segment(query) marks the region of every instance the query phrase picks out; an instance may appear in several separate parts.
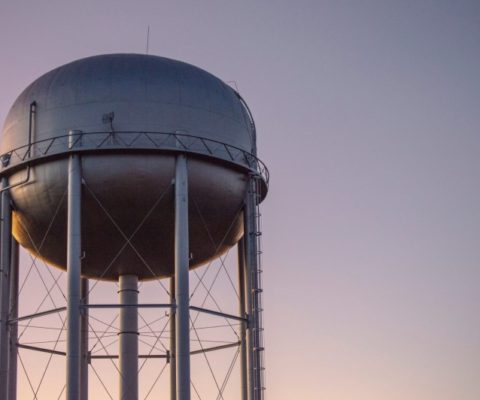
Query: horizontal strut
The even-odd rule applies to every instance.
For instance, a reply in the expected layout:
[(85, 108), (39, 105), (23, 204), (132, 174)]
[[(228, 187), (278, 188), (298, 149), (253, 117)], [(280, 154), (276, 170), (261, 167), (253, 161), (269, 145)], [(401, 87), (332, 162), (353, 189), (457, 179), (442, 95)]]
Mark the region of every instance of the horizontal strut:
[[(164, 303), (153, 304), (147, 303), (142, 304), (133, 305), (109, 304), (92, 304), (80, 305), (80, 309), (111, 308), (128, 308), (132, 307), (141, 308), (176, 308), (176, 304)], [(204, 313), (244, 322), (248, 322), (248, 318), (238, 316), (195, 306), (190, 306), (191, 310)], [(8, 321), (9, 324), (22, 321), (36, 318), (52, 314), (61, 312), (66, 311), (66, 307), (59, 307), (57, 308), (23, 316)]]
[(143, 303), (145, 304), (90, 304), (82, 305), (79, 307), (84, 308), (133, 308), (131, 307), (138, 308), (173, 308), (177, 307), (173, 304), (167, 303), (152, 304), (148, 303)]
[(19, 317), (8, 321), (9, 325), (20, 321), (32, 319), (52, 314), (61, 312), (66, 311), (66, 307), (61, 307), (53, 309), (44, 311)]
[(225, 313), (212, 310), (194, 306), (190, 306), (190, 310), (209, 314), (226, 318), (244, 322), (248, 322), (247, 318)]
[(35, 351), (40, 352), (47, 353), (55, 355), (59, 355), (66, 356), (66, 352), (59, 351), (45, 348), (35, 346), (20, 344), (22, 343), (18, 343), (15, 345), (19, 348)]
[[(80, 309), (111, 308), (129, 308), (133, 307), (138, 308), (176, 308), (176, 304), (162, 303), (152, 304), (148, 303), (133, 305), (128, 304), (124, 305), (118, 304), (90, 304), (80, 305)], [(209, 314), (222, 317), (239, 321), (248, 322), (248, 318), (238, 316), (195, 306), (190, 306), (190, 310)], [(8, 321), (9, 324), (22, 321), (36, 318), (60, 312), (66, 311), (66, 306), (57, 308), (23, 316)]]
[[(46, 348), (17, 343), (16, 346), (23, 349), (46, 353), (55, 355), (66, 356), (66, 352), (59, 351)], [(238, 347), (242, 342), (235, 342), (227, 344), (211, 347), (193, 351), (190, 352), (191, 355), (203, 354), (204, 353), (221, 350), (234, 347)], [(143, 359), (157, 359), (170, 358), (169, 354), (146, 354), (144, 355), (139, 355), (138, 358)], [(120, 357), (117, 355), (89, 355), (89, 359), (117, 359)]]

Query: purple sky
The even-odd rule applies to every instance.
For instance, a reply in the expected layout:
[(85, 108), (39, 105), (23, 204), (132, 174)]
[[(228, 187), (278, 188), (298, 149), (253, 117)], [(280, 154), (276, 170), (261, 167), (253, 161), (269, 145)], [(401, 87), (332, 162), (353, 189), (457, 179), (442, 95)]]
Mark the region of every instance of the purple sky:
[(24, 87), (47, 70), (78, 58), (101, 53), (145, 52), (146, 28), (150, 25), (150, 53), (186, 61), (206, 69), (226, 81), (234, 81), (254, 113), (258, 132), (259, 154), (271, 170), (271, 189), (263, 208), (268, 398), (272, 400), (302, 399), (307, 400), (478, 400), (480, 396), (480, 289), (480, 76), (480, 3), (473, 1), (244, 1), (240, 2), (210, 1), (78, 1), (17, 1), (0, 2), (0, 122), (4, 119), (12, 102)]

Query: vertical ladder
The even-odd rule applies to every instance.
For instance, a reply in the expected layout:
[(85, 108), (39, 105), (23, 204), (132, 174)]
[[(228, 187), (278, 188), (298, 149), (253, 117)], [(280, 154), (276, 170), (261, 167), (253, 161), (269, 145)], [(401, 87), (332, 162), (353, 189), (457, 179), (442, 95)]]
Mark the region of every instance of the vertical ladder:
[(261, 215), (260, 211), (261, 193), (261, 177), (253, 176), (251, 180), (251, 188), (253, 197), (255, 201), (254, 206), (254, 227), (253, 234), (255, 238), (255, 249), (256, 267), (251, 271), (252, 275), (252, 298), (253, 312), (255, 316), (255, 325), (253, 329), (255, 329), (254, 339), (255, 367), (256, 370), (254, 386), (255, 390), (255, 400), (263, 400), (265, 389), (265, 377), (264, 354), (265, 350), (264, 343), (263, 310), (263, 295), (262, 276), (263, 272), (262, 267), (262, 257), (261, 238), (262, 234), (261, 227)]

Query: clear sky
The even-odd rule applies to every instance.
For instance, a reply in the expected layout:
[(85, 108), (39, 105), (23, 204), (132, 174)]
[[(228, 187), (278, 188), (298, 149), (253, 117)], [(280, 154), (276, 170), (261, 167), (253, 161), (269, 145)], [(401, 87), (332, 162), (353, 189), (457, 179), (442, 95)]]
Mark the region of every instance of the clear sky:
[(89, 55), (119, 52), (145, 53), (147, 28), (150, 24), (150, 53), (186, 61), (206, 69), (226, 81), (234, 81), (254, 113), (258, 132), (259, 154), (271, 170), (271, 190), (263, 208), (266, 329), (268, 398), (272, 400), (478, 400), (480, 396), (480, 189), (480, 3), (476, 1), (203, 1), (5, 1), (0, 2), (0, 121), (4, 119), (12, 102), (24, 87), (41, 74), (64, 63)]

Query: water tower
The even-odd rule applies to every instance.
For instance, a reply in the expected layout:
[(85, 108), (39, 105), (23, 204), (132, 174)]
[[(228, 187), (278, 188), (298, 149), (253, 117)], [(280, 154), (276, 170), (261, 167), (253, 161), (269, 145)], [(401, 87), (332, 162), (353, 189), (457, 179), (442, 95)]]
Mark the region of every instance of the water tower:
[[(259, 267), (259, 204), (265, 197), (268, 186), (268, 171), (257, 157), (255, 125), (247, 105), (237, 92), (214, 76), (192, 65), (157, 56), (124, 54), (112, 54), (81, 59), (52, 70), (29, 85), (14, 103), (6, 119), (0, 145), (1, 213), (0, 246), (1, 293), (0, 300), (0, 399), (17, 399), (17, 322), (38, 315), (18, 316), (18, 244), (50, 265), (64, 270), (67, 277), (66, 312), (66, 400), (88, 400), (88, 366), (92, 359), (88, 346), (88, 311), (95, 308), (119, 309), (120, 323), (118, 352), (119, 366), (119, 399), (138, 399), (138, 310), (147, 307), (172, 312), (170, 348), (167, 355), (170, 365), (171, 399), (190, 400), (190, 313), (193, 309), (239, 322), (241, 373), (241, 399), (258, 400), (263, 398), (261, 298), (261, 271)], [(234, 245), (238, 245), (238, 314), (232, 315), (192, 305), (189, 301), (189, 271), (219, 257)], [(170, 300), (168, 304), (142, 304), (138, 302), (139, 281), (170, 279)], [(92, 304), (88, 297), (90, 279), (118, 282), (119, 302), (115, 304)]]

